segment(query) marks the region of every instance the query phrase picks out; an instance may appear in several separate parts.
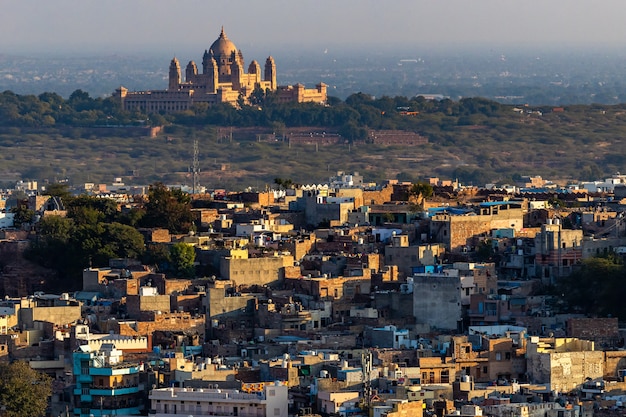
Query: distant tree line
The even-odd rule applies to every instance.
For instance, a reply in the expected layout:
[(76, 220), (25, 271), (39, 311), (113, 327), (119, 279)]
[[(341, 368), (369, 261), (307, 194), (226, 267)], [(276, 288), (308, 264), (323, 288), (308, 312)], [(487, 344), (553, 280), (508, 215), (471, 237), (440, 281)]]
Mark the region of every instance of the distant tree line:
[(334, 97), (329, 97), (327, 106), (311, 103), (279, 103), (275, 100), (274, 93), (255, 90), (249, 104), (239, 103), (239, 108), (227, 103), (210, 106), (202, 102), (188, 110), (172, 114), (131, 112), (123, 110), (117, 98), (93, 98), (81, 90), (75, 90), (67, 100), (55, 93), (48, 92), (38, 95), (19, 95), (6, 91), (0, 94), (0, 127), (40, 127), (71, 126), (75, 127), (129, 125), (151, 125), (174, 124), (188, 126), (215, 125), (240, 127), (257, 126), (274, 128), (312, 126), (334, 128), (348, 139), (363, 139), (367, 133), (365, 127), (372, 129), (416, 129), (422, 120), (410, 115), (423, 114), (438, 114), (444, 116), (466, 117), (460, 122), (471, 124), (473, 115), (496, 116), (502, 111), (503, 105), (483, 98), (466, 98), (455, 102), (449, 99), (437, 100), (428, 100), (423, 97), (386, 97), (376, 98), (364, 93), (353, 94), (344, 101)]

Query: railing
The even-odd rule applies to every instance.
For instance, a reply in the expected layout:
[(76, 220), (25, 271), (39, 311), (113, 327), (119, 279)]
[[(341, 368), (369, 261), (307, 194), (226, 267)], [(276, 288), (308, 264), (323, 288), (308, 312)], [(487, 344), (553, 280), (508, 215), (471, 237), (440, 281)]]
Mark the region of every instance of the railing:
[(484, 310), (480, 311), (476, 310), (468, 310), (468, 315), (473, 316), (485, 316), (485, 317), (489, 316), (496, 317), (498, 314), (497, 310)]

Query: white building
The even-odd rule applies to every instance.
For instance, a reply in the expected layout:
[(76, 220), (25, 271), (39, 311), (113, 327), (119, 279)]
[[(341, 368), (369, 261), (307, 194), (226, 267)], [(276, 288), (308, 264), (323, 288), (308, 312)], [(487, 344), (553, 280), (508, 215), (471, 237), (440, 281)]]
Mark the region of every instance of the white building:
[(14, 218), (15, 214), (14, 213), (4, 212), (0, 212), (0, 228), (10, 228), (14, 226)]
[(288, 417), (288, 386), (276, 384), (263, 384), (262, 389), (257, 392), (248, 393), (230, 389), (208, 388), (169, 388), (153, 389), (150, 393), (151, 410), (150, 417), (176, 417), (181, 415), (206, 416)]

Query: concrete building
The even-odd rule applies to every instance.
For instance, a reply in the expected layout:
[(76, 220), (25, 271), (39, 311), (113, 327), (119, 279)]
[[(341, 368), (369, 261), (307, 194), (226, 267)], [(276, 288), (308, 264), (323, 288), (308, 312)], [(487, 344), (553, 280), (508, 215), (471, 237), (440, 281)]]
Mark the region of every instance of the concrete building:
[(385, 246), (385, 265), (394, 265), (398, 266), (398, 270), (404, 277), (412, 275), (414, 267), (422, 265), (436, 265), (445, 251), (444, 245), (434, 244), (410, 246), (408, 235), (396, 235), (392, 236), (390, 245)]
[(213, 415), (220, 416), (288, 417), (288, 387), (280, 384), (264, 384), (261, 391), (248, 393), (233, 389), (207, 388), (168, 388), (154, 389), (150, 392), (151, 416), (158, 417), (173, 417), (182, 415), (205, 416)]
[(512, 228), (518, 233), (523, 227), (523, 219), (524, 211), (520, 202), (503, 201), (505, 202), (489, 202), (481, 203), (476, 212), (468, 213), (463, 215), (441, 214), (432, 215), (430, 227), (430, 236), (437, 242), (443, 243), (450, 251), (457, 252), (470, 251), (474, 249), (474, 238), (478, 236), (489, 236), (492, 229), (499, 229)]
[(483, 406), (483, 411), (484, 415), (496, 417), (522, 416), (529, 417), (572, 417), (579, 416), (579, 409), (569, 408), (567, 409), (557, 403), (551, 402), (544, 402), (540, 403), (518, 403), (491, 405)]
[(237, 285), (243, 285), (247, 286), (256, 285), (274, 285), (283, 281), (284, 277), (284, 267), (294, 266), (294, 259), (292, 255), (288, 254), (279, 254), (277, 253), (273, 256), (250, 258), (247, 250), (241, 250), (236, 253), (231, 250), (231, 255), (220, 259), (220, 274), (223, 280), (231, 280)]
[(395, 349), (406, 348), (411, 348), (411, 342), (408, 329), (399, 329), (395, 326), (390, 325), (382, 327), (374, 328), (370, 330), (371, 346), (376, 346), (380, 348), (391, 348)]
[(134, 319), (146, 319), (152, 317), (154, 312), (169, 313), (171, 309), (170, 305), (171, 299), (169, 295), (159, 295), (157, 289), (154, 287), (140, 287), (140, 295), (128, 295), (126, 298), (126, 305), (129, 318)]
[(30, 329), (34, 328), (36, 322), (45, 322), (60, 326), (72, 324), (81, 319), (81, 303), (70, 298), (68, 294), (59, 295), (38, 293), (37, 295), (20, 300), (20, 306), (18, 316), (20, 329)]
[(461, 295), (461, 282), (458, 274), (458, 270), (447, 270), (441, 273), (426, 274), (417, 274), (413, 276), (414, 285), (413, 298), (413, 314), (418, 324), (426, 324), (433, 328), (444, 330), (456, 330), (460, 325), (462, 318)]
[(343, 417), (351, 413), (353, 413), (359, 410), (357, 406), (360, 399), (360, 393), (355, 391), (347, 391), (333, 392), (324, 390), (320, 390), (317, 396), (318, 410), (326, 414), (331, 414), (335, 413)]
[(533, 335), (527, 345), (527, 368), (528, 376), (531, 382), (545, 384), (552, 390), (560, 392), (568, 392), (581, 387), (588, 380), (602, 379), (604, 372), (604, 353), (594, 349), (594, 342), (572, 338), (540, 338)]
[(159, 90), (132, 92), (122, 86), (116, 90), (113, 96), (119, 99), (126, 110), (138, 110), (149, 113), (158, 112), (170, 113), (184, 111), (197, 104), (205, 103), (210, 106), (219, 103), (229, 103), (235, 106), (249, 102), (254, 91), (274, 93), (276, 102), (308, 102), (325, 103), (327, 99), (327, 86), (321, 82), (313, 89), (307, 89), (301, 84), (290, 86), (277, 86), (276, 63), (271, 56), (266, 59), (263, 75), (259, 63), (253, 60), (245, 71), (243, 54), (227, 36), (223, 29), (218, 38), (203, 55), (201, 73), (194, 61), (190, 61), (185, 68), (185, 81), (182, 78), (180, 62), (174, 57), (170, 63), (168, 85), (167, 90)]
[(549, 219), (547, 224), (542, 225), (541, 231), (535, 237), (535, 250), (536, 276), (540, 278), (546, 283), (554, 284), (556, 278), (567, 276), (573, 272), (573, 266), (577, 264), (582, 260), (583, 254), (583, 230), (565, 229), (558, 218), (553, 221)]

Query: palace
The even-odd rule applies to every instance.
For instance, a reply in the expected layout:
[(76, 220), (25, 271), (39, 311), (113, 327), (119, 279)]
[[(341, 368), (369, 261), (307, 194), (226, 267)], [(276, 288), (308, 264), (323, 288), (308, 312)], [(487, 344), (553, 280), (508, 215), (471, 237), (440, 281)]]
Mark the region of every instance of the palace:
[(243, 54), (227, 36), (223, 28), (218, 38), (211, 46), (209, 50), (205, 50), (202, 61), (202, 73), (198, 73), (198, 67), (194, 61), (190, 61), (185, 68), (185, 80), (182, 81), (180, 62), (174, 57), (169, 68), (169, 81), (167, 90), (158, 90), (131, 92), (122, 86), (115, 91), (114, 96), (119, 98), (126, 110), (138, 110), (146, 112), (162, 112), (169, 113), (187, 110), (197, 103), (206, 103), (210, 106), (217, 103), (229, 103), (235, 106), (248, 102), (254, 90), (258, 88), (265, 92), (273, 92), (278, 102), (310, 102), (325, 103), (327, 98), (327, 86), (322, 82), (313, 89), (307, 89), (301, 84), (290, 86), (277, 86), (275, 61), (271, 56), (266, 59), (263, 76), (259, 64), (255, 59), (251, 62), (246, 73), (244, 69), (244, 61)]

